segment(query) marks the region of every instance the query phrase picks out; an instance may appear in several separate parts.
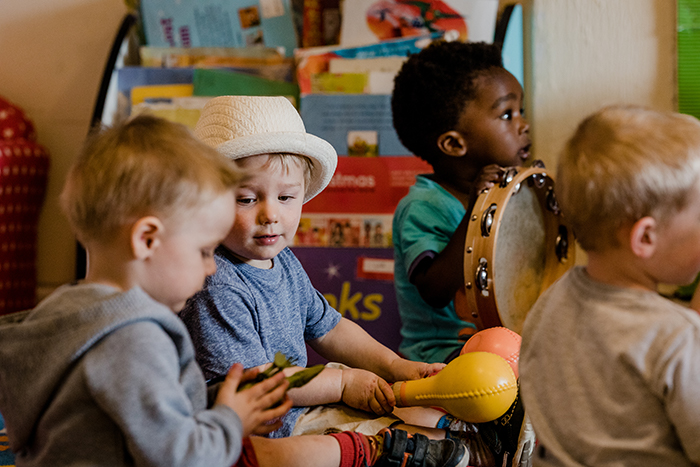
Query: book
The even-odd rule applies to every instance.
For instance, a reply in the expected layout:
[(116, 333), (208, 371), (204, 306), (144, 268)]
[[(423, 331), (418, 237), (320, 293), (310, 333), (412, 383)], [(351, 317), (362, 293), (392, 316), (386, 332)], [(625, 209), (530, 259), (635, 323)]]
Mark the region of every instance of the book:
[[(410, 156), (411, 152), (401, 143), (393, 126), (391, 107), (391, 94), (306, 94), (301, 97), (300, 113), (304, 122), (307, 132), (323, 138), (331, 144), (339, 155), (370, 156)], [(375, 149), (368, 147), (364, 154), (359, 150), (362, 145), (376, 145)]]
[(154, 101), (165, 98), (166, 99), (174, 97), (184, 97), (193, 95), (193, 84), (164, 84), (162, 85), (158, 85), (136, 86), (131, 89), (131, 105), (133, 106), (146, 101)]
[(140, 0), (140, 11), (146, 41), (146, 45), (158, 47), (237, 47), (242, 48), (254, 46), (279, 47), (283, 49), (286, 56), (291, 57), (298, 44), (290, 0)]
[(131, 94), (132, 88), (139, 86), (175, 84), (193, 84), (193, 68), (180, 68), (176, 69), (133, 66), (126, 66), (116, 70), (117, 96), (117, 114), (123, 117), (128, 117), (131, 113)]
[(355, 0), (343, 2), (342, 17), (340, 39), (340, 46), (354, 46), (379, 42), (400, 37), (418, 36), (439, 31), (455, 31), (460, 41), (476, 41), (493, 42), (499, 4), (498, 0)]
[(416, 53), (426, 46), (432, 41), (443, 36), (442, 31), (432, 34), (418, 37), (402, 38), (368, 45), (353, 47), (332, 46), (316, 47), (295, 50), (294, 55), (297, 65), (297, 81), (299, 85), (301, 94), (311, 93), (312, 89), (311, 84), (312, 75), (318, 73), (329, 72), (331, 60), (342, 59), (349, 60), (379, 58), (383, 57), (404, 58), (409, 54)]
[(214, 69), (195, 69), (193, 79), (194, 90), (193, 95), (200, 96), (241, 95), (259, 96), (276, 95), (288, 97), (294, 105), (298, 105), (299, 90), (296, 84), (282, 81), (272, 80), (224, 70)]
[(302, 9), (302, 28), (301, 41), (302, 47), (310, 47), (326, 45), (338, 44), (339, 39), (341, 19), (340, 18), (340, 0), (303, 0)]
[(295, 79), (293, 58), (285, 57), (278, 49), (263, 47), (236, 48), (232, 47), (200, 47), (194, 48), (141, 46), (139, 50), (142, 67), (178, 68), (183, 67), (214, 67), (223, 68), (266, 78), (291, 82)]
[(132, 108), (131, 115), (136, 115), (146, 113), (167, 119), (171, 121), (183, 124), (193, 130), (200, 116), (202, 108), (211, 97), (175, 97), (164, 99), (160, 99), (154, 102), (150, 101), (145, 101), (135, 105)]
[[(396, 352), (401, 342), (400, 330), (401, 324), (393, 281), (394, 260), (393, 255), (393, 248), (324, 248), (323, 255), (314, 247), (292, 247), (292, 251), (299, 260), (306, 271), (313, 285), (341, 315), (354, 321), (374, 338)], [(326, 361), (309, 348), (308, 357), (310, 365)]]
[(415, 184), (415, 175), (432, 173), (432, 167), (426, 162), (415, 156), (406, 156), (402, 157), (383, 157), (369, 158), (339, 157), (337, 169), (328, 186), (325, 190), (305, 204), (303, 210), (304, 215), (315, 214), (325, 214), (342, 215), (357, 214), (367, 217), (386, 214), (392, 215), (399, 202), (408, 192), (411, 186)]

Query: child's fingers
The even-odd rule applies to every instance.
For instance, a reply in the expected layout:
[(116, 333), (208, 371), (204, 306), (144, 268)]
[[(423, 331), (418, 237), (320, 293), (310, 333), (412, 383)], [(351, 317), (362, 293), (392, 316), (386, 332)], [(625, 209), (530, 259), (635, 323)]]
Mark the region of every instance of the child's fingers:
[(383, 379), (378, 380), (378, 388), (381, 392), (382, 396), (389, 408), (389, 412), (396, 405), (396, 401), (394, 393), (392, 387)]
[(290, 398), (285, 395), (283, 395), (282, 403), (278, 406), (272, 407), (265, 411), (265, 415), (271, 420), (281, 417), (284, 415), (292, 408), (293, 402)]
[(241, 363), (236, 363), (232, 365), (224, 380), (223, 386), (227, 388), (233, 387), (232, 388), (236, 389), (240, 383), (241, 379), (243, 375), (243, 367)]
[(395, 404), (395, 397), (391, 388), (384, 380), (379, 380), (375, 392), (374, 398), (380, 407), (378, 412), (374, 407), (373, 409), (376, 413), (380, 414), (389, 413), (392, 411)]
[(423, 371), (421, 376), (424, 377), (432, 376), (436, 374), (443, 369), (446, 365), (445, 363), (435, 363), (431, 364), (428, 364)]
[(289, 385), (289, 383), (282, 375), (281, 379), (277, 385), (273, 385), (273, 389), (265, 392), (258, 400), (261, 407), (266, 408), (271, 406), (282, 400), (284, 398)]
[(240, 381), (241, 383), (255, 379), (255, 378), (260, 372), (259, 368), (255, 367), (244, 371), (241, 377)]

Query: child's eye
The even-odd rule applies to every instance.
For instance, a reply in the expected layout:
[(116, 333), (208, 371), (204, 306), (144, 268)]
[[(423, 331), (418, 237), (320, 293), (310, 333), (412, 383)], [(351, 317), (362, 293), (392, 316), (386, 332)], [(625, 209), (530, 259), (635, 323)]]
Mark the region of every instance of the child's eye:
[(207, 259), (213, 257), (214, 253), (214, 249), (212, 248), (201, 250), (202, 258)]
[(508, 110), (502, 114), (500, 118), (503, 120), (512, 120), (513, 114), (512, 110)]
[(255, 203), (255, 198), (247, 198), (239, 197), (237, 200), (237, 204), (245, 205), (252, 204), (254, 201)]
[(289, 195), (280, 195), (278, 199), (281, 201), (288, 201), (293, 199), (296, 197)]

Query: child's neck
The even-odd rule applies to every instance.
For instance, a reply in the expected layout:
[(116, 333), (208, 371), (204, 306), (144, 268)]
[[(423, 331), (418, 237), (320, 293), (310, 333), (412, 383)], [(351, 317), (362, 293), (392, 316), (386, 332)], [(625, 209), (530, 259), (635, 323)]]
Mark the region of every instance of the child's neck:
[(646, 268), (641, 265), (635, 263), (634, 258), (630, 258), (626, 251), (612, 248), (602, 252), (588, 252), (586, 270), (589, 276), (595, 281), (619, 287), (650, 291), (656, 292), (659, 284), (655, 278), (648, 274)]
[(439, 185), (463, 204), (465, 208), (469, 207), (471, 183), (467, 189), (466, 183), (454, 183), (450, 180), (446, 179), (435, 174), (428, 175), (428, 177)]
[(107, 248), (103, 251), (96, 251), (91, 248), (88, 251), (88, 268), (84, 282), (89, 283), (97, 283), (111, 286), (123, 291), (127, 291), (135, 285), (129, 264), (124, 260), (125, 256), (121, 254), (114, 256)]

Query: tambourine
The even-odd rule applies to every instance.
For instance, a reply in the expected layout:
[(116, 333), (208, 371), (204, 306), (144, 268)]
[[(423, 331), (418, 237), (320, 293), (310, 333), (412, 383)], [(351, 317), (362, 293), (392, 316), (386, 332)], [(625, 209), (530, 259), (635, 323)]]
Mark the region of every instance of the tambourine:
[(465, 286), (455, 296), (456, 313), (463, 320), (474, 323), (479, 330), (497, 326), (503, 326), (520, 334), (525, 317), (540, 294), (570, 268), (575, 263), (574, 235), (564, 222), (554, 192), (554, 181), (541, 162), (536, 161), (531, 168), (515, 167), (506, 169), (500, 184), (480, 194), (473, 208), (465, 241), (464, 266)]

